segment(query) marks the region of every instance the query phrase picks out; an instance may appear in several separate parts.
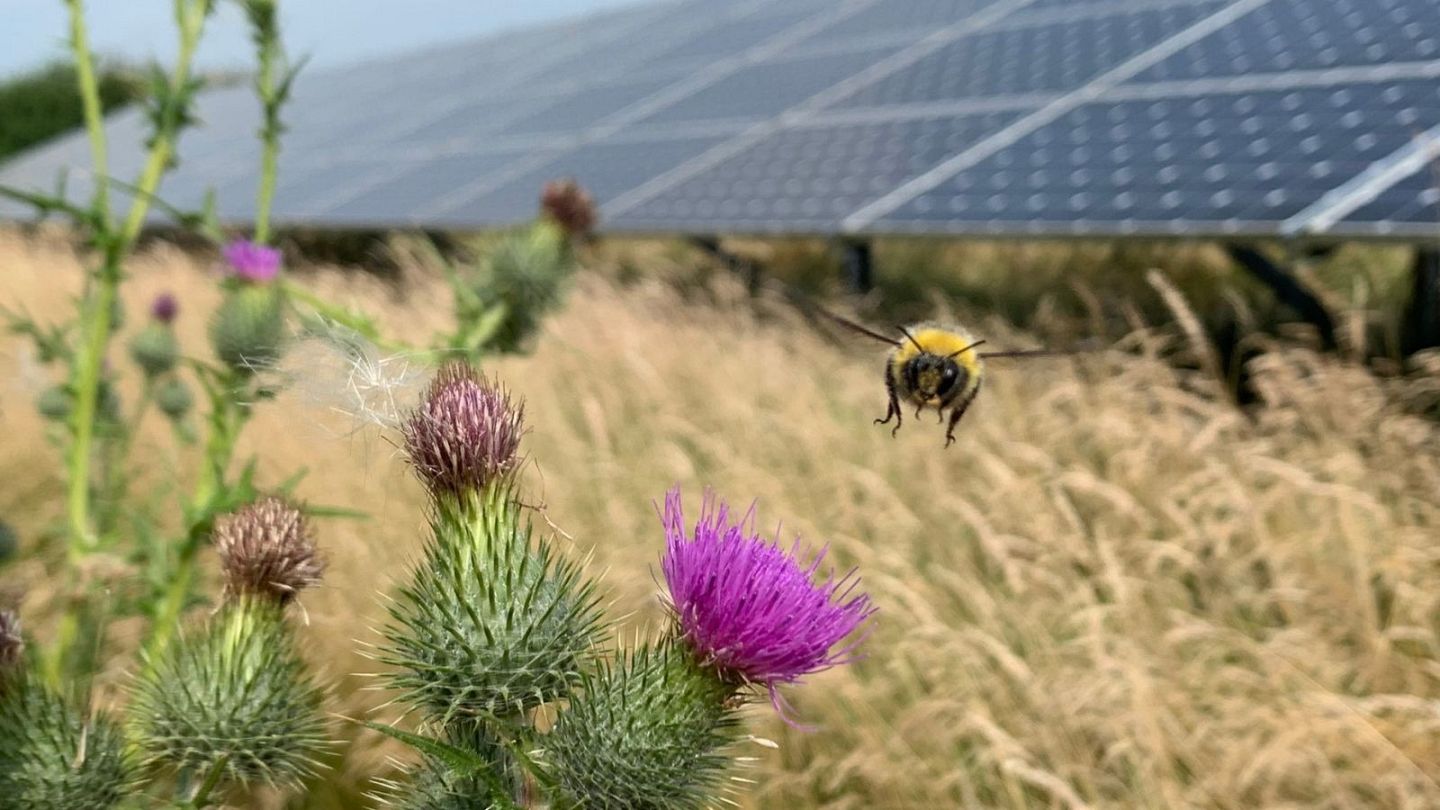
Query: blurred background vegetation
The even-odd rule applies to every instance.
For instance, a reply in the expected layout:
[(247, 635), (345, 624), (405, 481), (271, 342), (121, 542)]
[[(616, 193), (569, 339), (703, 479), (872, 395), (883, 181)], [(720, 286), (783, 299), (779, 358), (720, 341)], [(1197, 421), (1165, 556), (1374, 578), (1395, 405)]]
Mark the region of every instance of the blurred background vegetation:
[[(77, 88), (75, 69), (68, 61), (56, 63), (0, 81), (0, 161), (83, 125), (83, 112)], [(102, 62), (98, 69), (97, 81), (102, 108), (107, 112), (139, 100), (145, 95), (145, 81), (142, 73), (134, 67), (118, 62)]]

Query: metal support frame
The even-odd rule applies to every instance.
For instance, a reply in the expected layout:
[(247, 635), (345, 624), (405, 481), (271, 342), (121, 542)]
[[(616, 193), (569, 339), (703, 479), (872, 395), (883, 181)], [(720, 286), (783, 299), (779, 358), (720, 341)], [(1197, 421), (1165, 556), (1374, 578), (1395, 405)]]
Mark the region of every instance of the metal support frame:
[(1426, 349), (1440, 348), (1440, 246), (1434, 245), (1417, 246), (1412, 267), (1411, 295), (1405, 311), (1402, 329), (1402, 351), (1407, 356)]
[(873, 289), (874, 281), (872, 251), (870, 241), (862, 239), (846, 239), (838, 242), (848, 283), (852, 292), (863, 294)]
[(1243, 245), (1227, 245), (1227, 251), (1234, 260), (1273, 291), (1279, 300), (1316, 328), (1325, 350), (1334, 350), (1338, 345), (1334, 319), (1318, 297), (1290, 272), (1274, 263), (1256, 248)]
[(759, 293), (762, 267), (758, 262), (728, 251), (721, 245), (719, 237), (714, 235), (699, 235), (690, 237), (689, 242), (696, 247), (723, 263), (728, 270), (743, 277), (748, 291), (753, 295)]

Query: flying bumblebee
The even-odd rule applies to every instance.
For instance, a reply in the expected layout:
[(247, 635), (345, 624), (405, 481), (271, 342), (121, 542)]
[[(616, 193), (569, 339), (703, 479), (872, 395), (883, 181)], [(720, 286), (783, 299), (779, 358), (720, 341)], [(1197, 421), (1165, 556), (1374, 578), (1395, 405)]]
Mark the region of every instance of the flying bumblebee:
[(978, 395), (983, 380), (985, 359), (1042, 356), (1060, 353), (1046, 350), (1031, 350), (996, 352), (976, 351), (986, 341), (977, 339), (964, 329), (927, 322), (906, 327), (897, 327), (902, 337), (891, 337), (826, 311), (827, 316), (843, 326), (893, 347), (887, 359), (885, 375), (889, 406), (885, 417), (873, 420), (877, 424), (887, 424), (894, 418), (893, 437), (903, 422), (901, 403), (913, 404), (917, 420), (925, 407), (934, 407), (942, 423), (948, 408), (949, 414), (945, 443), (947, 449), (955, 440), (954, 432), (959, 421)]

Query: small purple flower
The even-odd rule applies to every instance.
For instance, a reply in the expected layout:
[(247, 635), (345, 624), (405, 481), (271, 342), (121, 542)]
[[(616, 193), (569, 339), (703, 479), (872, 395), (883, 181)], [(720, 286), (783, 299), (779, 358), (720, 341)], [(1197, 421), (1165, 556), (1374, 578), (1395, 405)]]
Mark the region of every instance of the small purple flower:
[(433, 495), (458, 495), (465, 491), (478, 490), (519, 464), (518, 449), (523, 430), (523, 404), (514, 403), (501, 387), (485, 378), (467, 363), (453, 362), (441, 368), (423, 395), (420, 404), (401, 425), (408, 459)]
[(853, 570), (838, 579), (831, 573), (822, 584), (812, 581), (826, 552), (822, 550), (807, 567), (800, 562), (798, 539), (788, 553), (752, 531), (754, 510), (732, 525), (727, 505), (707, 491), (694, 532), (686, 534), (678, 485), (667, 493), (662, 519), (668, 543), (662, 566), (670, 594), (670, 604), (685, 640), (705, 665), (715, 667), (724, 679), (767, 686), (775, 709), (792, 725), (777, 686), (798, 682), (803, 676), (855, 660), (854, 652), (865, 633), (837, 647), (876, 612), (868, 596), (853, 593), (858, 583)]
[(282, 257), (279, 249), (253, 243), (247, 240), (237, 240), (232, 242), (223, 249), (223, 255), (234, 276), (248, 282), (257, 283), (265, 283), (274, 279), (278, 273)]
[(178, 313), (178, 301), (172, 293), (166, 292), (158, 295), (153, 299), (150, 310), (152, 318), (162, 323), (168, 324), (173, 322)]

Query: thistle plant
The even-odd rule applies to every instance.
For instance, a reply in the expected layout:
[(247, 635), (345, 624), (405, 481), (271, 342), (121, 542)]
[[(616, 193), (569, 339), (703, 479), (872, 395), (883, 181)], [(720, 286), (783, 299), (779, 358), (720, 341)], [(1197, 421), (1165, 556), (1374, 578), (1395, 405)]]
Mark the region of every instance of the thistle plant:
[(224, 576), (226, 601), (203, 626), (183, 634), (157, 654), (145, 656), (133, 692), (132, 735), (152, 769), (173, 771), (192, 805), (197, 803), (196, 793), (222, 780), (294, 785), (315, 771), (316, 757), (326, 745), (327, 735), (321, 713), (322, 694), (299, 655), (285, 609), (303, 589), (319, 581), (323, 569), (307, 520), (299, 509), (280, 497), (266, 497), (216, 521), (213, 540)]
[[(788, 551), (760, 539), (746, 521), (731, 522), (729, 508), (708, 494), (693, 530), (685, 527), (678, 487), (667, 494), (661, 525), (667, 544), (663, 560), (670, 622), (655, 639), (631, 649), (603, 650), (605, 623), (592, 585), (524, 520), (515, 476), (524, 426), (522, 405), (467, 364), (442, 368), (402, 427), (406, 456), (430, 496), (430, 532), (421, 556), (397, 590), (378, 658), (393, 669), (384, 677), (400, 701), (422, 715), (418, 735), (373, 722), (370, 726), (417, 747), (425, 756), (406, 785), (391, 785), (396, 804), (407, 808), (528, 807), (539, 794), (554, 807), (695, 809), (724, 793), (745, 706), (762, 696), (794, 726), (781, 691), (813, 673), (850, 661), (875, 610), (852, 574), (817, 579), (824, 551), (803, 564), (798, 543)], [(534, 723), (542, 706), (556, 717), (549, 731), (541, 734)]]
[(81, 807), (101, 809), (115, 807), (130, 796), (135, 784), (135, 769), (119, 727), (103, 712), (93, 712), (48, 686), (28, 658), (17, 615), (12, 611), (0, 609), (0, 741), (0, 808)]
[[(421, 750), (422, 760), (395, 796), (407, 807), (698, 807), (724, 792), (746, 705), (766, 700), (793, 723), (781, 692), (823, 668), (847, 662), (873, 609), (847, 576), (816, 581), (820, 563), (765, 543), (708, 501), (694, 532), (685, 532), (677, 492), (668, 497), (662, 523), (670, 619), (652, 640), (627, 649), (612, 643), (596, 584), (532, 523), (520, 492), (524, 406), (475, 366), (490, 354), (524, 351), (533, 343), (545, 314), (558, 306), (596, 226), (595, 203), (573, 180), (546, 185), (536, 219), (462, 262), (441, 261), (452, 294), (453, 322), (421, 346), (390, 339), (367, 314), (320, 298), (301, 285), (271, 227), (285, 106), (298, 69), (281, 46), (276, 0), (240, 0), (255, 44), (255, 92), (262, 116), (254, 220), (247, 234), (222, 231), (210, 200), (201, 212), (184, 212), (156, 196), (203, 85), (192, 65), (215, 0), (174, 0), (178, 58), (152, 75), (145, 160), (133, 183), (112, 178), (82, 0), (65, 0), (93, 167), (89, 201), (0, 187), (0, 193), (69, 219), (92, 252), (72, 317), (44, 324), (22, 311), (0, 310), (9, 331), (28, 340), (53, 377), (35, 401), (63, 463), (64, 497), (58, 528), (32, 544), (58, 566), (59, 613), (43, 640), (23, 639), (14, 613), (0, 613), (0, 807), (210, 806), (218, 794), (263, 783), (292, 788), (313, 774), (328, 743), (323, 688), (310, 673), (295, 641), (295, 601), (324, 574), (309, 520), (290, 495), (302, 475), (262, 487), (256, 458), (237, 458), (240, 439), (255, 414), (284, 384), (277, 368), (296, 340), (307, 336), (419, 358), (448, 360), (400, 428), (407, 460), (428, 494), (428, 526), (420, 553), (394, 594), (378, 658), (388, 666), (384, 682), (421, 723), (417, 733), (371, 724)], [(220, 256), (220, 304), (210, 313), (168, 292), (127, 316), (121, 294), (141, 229), (157, 210), (209, 241)], [(134, 492), (136, 439), (153, 418), (178, 453), (192, 453), (194, 476), (159, 488), (177, 493), (174, 515)], [(124, 718), (93, 704), (88, 684), (117, 641), (107, 624), (115, 615), (142, 620)], [(223, 588), (206, 611), (198, 574), (212, 554), (223, 573)], [(100, 558), (127, 563), (126, 575), (97, 588), (87, 576)], [(182, 317), (206, 324), (208, 346), (185, 345), (176, 326)]]

